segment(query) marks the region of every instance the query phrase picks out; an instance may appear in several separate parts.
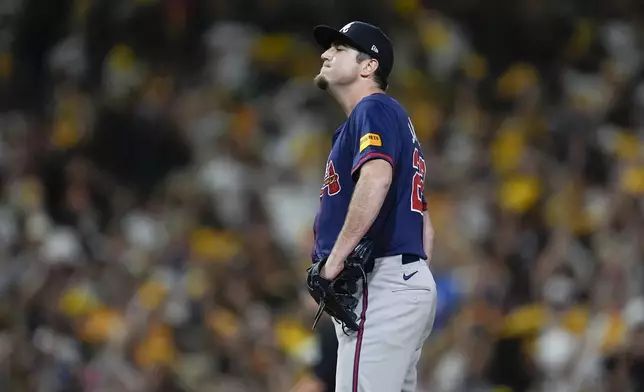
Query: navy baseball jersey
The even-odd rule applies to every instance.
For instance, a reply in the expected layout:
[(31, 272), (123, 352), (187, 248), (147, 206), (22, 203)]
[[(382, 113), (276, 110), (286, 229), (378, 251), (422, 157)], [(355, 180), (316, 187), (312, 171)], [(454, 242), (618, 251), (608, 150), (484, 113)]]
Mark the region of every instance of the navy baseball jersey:
[(410, 254), (427, 259), (423, 247), (423, 211), (427, 209), (424, 195), (425, 161), (410, 118), (402, 106), (390, 96), (385, 94), (373, 94), (362, 99), (350, 114), (347, 120), (334, 134), (331, 151), (327, 161), (323, 184), (320, 193), (320, 206), (314, 224), (314, 245), (311, 258), (316, 261), (329, 255), (343, 226), (361, 166), (372, 159), (384, 159), (393, 167), (393, 177), (390, 188), (377, 217), (367, 234), (377, 244), (372, 257), (376, 258), (401, 254)]

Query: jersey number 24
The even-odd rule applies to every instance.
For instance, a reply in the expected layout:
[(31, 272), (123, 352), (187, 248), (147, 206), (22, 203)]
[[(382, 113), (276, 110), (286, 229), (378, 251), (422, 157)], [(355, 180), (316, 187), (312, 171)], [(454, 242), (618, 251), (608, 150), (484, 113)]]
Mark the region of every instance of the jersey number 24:
[[(411, 199), (411, 210), (418, 213), (423, 214), (423, 200), (422, 196), (424, 191), (424, 182), (426, 171), (426, 167), (424, 159), (420, 154), (419, 147), (414, 147), (412, 167), (415, 169), (412, 180)], [(417, 145), (418, 142), (414, 128), (410, 118), (407, 123), (412, 136), (412, 142)]]

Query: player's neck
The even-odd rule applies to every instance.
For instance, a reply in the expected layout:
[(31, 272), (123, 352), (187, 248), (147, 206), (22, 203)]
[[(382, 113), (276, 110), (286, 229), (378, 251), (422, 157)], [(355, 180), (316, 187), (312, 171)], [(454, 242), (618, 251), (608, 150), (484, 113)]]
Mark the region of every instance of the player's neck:
[(333, 92), (333, 96), (339, 104), (346, 115), (349, 116), (357, 104), (364, 98), (370, 95), (378, 93), (384, 93), (384, 91), (374, 86), (370, 86), (366, 87), (362, 86), (352, 86), (345, 90), (337, 91)]

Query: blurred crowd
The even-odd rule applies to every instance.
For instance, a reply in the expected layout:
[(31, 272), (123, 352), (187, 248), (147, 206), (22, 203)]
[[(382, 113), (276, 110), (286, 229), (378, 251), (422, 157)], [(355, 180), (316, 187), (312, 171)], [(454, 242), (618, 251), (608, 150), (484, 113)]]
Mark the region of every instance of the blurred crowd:
[(332, 133), (344, 120), (340, 109), (311, 83), (321, 63), (310, 34), (318, 22), (339, 27), (354, 19), (381, 25), (395, 43), (396, 61), (388, 92), (408, 108), (427, 159), (426, 197), (437, 236), (431, 267), (438, 283), (438, 316), (419, 370), (422, 392), (551, 391), (644, 391), (644, 3), (637, 0), (437, 0), (327, 0), (1, 0), (0, 9), (0, 390), (13, 392), (114, 391), (285, 392), (310, 375), (323, 350), (310, 328), (314, 307), (303, 288), (305, 269), (310, 264), (311, 230)]

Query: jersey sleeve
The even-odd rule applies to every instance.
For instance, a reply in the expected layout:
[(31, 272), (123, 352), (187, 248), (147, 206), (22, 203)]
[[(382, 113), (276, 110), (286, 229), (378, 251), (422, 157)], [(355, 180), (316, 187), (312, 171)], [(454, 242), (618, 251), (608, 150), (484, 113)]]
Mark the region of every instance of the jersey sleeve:
[(352, 175), (354, 178), (363, 164), (373, 159), (382, 159), (386, 161), (394, 168), (396, 163), (397, 153), (399, 146), (396, 117), (392, 110), (378, 102), (366, 101), (357, 106), (350, 122), (352, 136), (354, 145), (353, 152)]

